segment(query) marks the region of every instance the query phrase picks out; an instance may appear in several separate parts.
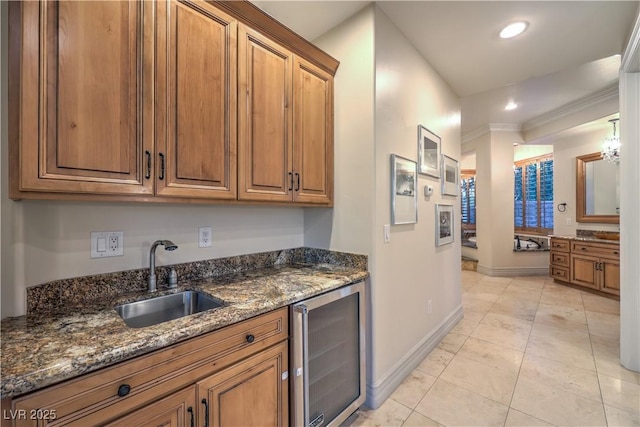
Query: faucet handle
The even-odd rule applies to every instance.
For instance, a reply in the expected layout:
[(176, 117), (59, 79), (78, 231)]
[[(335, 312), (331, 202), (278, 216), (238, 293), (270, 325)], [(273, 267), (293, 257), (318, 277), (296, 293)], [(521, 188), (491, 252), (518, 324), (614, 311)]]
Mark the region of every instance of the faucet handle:
[(175, 269), (176, 268), (172, 268), (169, 274), (168, 279), (168, 286), (169, 288), (173, 288), (177, 287), (177, 273)]

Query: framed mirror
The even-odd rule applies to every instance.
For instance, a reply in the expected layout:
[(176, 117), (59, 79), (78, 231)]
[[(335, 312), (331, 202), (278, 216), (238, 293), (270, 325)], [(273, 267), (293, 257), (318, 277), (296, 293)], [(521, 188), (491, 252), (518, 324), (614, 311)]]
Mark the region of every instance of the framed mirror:
[(603, 159), (601, 153), (599, 152), (577, 157), (576, 169), (577, 173), (576, 186), (576, 222), (591, 223), (619, 223), (620, 177), (619, 164), (609, 162)]

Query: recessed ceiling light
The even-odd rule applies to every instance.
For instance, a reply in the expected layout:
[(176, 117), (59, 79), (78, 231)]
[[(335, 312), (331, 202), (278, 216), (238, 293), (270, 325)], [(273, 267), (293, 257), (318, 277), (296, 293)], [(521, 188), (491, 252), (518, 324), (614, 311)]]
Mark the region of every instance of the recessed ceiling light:
[(506, 26), (506, 27), (501, 30), (499, 34), (501, 38), (506, 39), (515, 37), (523, 32), (527, 27), (527, 23), (522, 21), (518, 21), (520, 22), (515, 22)]
[(504, 110), (509, 111), (516, 109), (518, 106), (518, 104), (517, 104), (512, 101), (511, 101), (505, 106)]

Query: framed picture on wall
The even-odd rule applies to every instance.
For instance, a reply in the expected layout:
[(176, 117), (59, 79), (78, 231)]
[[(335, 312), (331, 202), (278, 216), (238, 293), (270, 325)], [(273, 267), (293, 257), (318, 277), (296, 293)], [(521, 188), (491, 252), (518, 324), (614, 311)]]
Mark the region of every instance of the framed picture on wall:
[(417, 222), (417, 167), (416, 162), (391, 153), (391, 223), (395, 225), (398, 224), (411, 224)]
[(419, 173), (431, 176), (436, 178), (440, 178), (439, 166), (441, 151), (441, 139), (422, 125), (418, 125), (418, 169)]
[(436, 222), (435, 238), (436, 247), (448, 244), (453, 243), (454, 239), (454, 214), (453, 205), (436, 204), (436, 216), (435, 214)]
[(443, 195), (459, 196), (459, 178), (458, 161), (446, 155), (442, 155), (441, 170), (441, 190)]

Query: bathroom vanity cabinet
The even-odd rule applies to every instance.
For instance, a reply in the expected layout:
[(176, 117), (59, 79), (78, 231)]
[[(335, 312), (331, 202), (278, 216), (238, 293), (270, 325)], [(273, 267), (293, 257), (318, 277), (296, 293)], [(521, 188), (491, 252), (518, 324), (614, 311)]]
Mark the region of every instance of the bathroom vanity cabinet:
[(555, 280), (585, 287), (602, 292), (618, 296), (620, 295), (620, 275), (619, 242), (605, 242), (595, 239), (591, 240), (564, 238), (551, 238), (550, 265), (550, 275)]

